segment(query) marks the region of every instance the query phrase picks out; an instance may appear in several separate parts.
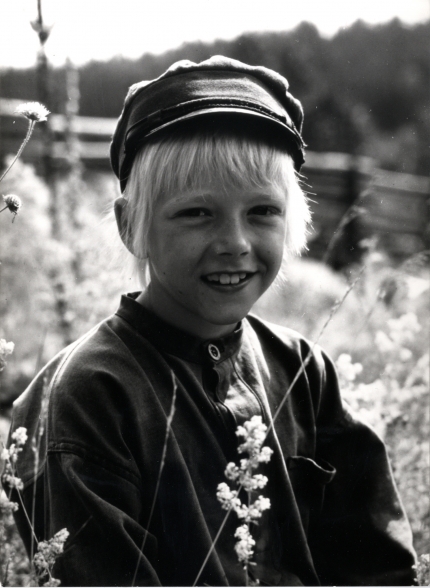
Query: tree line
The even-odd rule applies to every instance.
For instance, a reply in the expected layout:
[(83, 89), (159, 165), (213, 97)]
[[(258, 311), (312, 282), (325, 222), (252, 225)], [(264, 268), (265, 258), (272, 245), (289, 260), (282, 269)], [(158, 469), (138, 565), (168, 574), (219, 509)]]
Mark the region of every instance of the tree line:
[[(304, 137), (311, 150), (318, 151), (332, 151), (368, 155), (376, 158), (384, 168), (427, 175), (430, 163), (427, 142), (430, 133), (429, 102), (430, 74), (430, 21), (410, 27), (395, 19), (383, 25), (371, 26), (359, 21), (329, 39), (323, 38), (313, 24), (303, 23), (291, 32), (246, 33), (231, 41), (219, 40), (210, 43), (192, 42), (158, 56), (146, 52), (136, 60), (117, 57), (105, 62), (92, 61), (80, 67), (80, 114), (87, 116), (118, 117), (126, 91), (133, 82), (157, 77), (173, 62), (182, 59), (201, 61), (215, 54), (221, 54), (255, 65), (264, 65), (280, 72), (289, 80), (292, 93), (302, 101), (305, 111)], [(8, 69), (2, 72), (2, 97), (38, 100), (35, 67), (24, 70)], [(65, 99), (65, 68), (54, 68), (51, 73), (51, 102), (48, 106), (52, 112), (64, 112)]]

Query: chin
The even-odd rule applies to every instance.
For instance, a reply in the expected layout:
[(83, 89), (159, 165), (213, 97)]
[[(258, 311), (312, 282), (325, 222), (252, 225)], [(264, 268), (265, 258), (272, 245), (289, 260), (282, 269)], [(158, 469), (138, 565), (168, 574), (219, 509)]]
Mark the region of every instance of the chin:
[(205, 316), (205, 320), (210, 323), (219, 326), (225, 326), (234, 325), (241, 321), (245, 317), (246, 317), (250, 310), (250, 308), (245, 310), (238, 310), (226, 312), (210, 313), (210, 316), (208, 315)]

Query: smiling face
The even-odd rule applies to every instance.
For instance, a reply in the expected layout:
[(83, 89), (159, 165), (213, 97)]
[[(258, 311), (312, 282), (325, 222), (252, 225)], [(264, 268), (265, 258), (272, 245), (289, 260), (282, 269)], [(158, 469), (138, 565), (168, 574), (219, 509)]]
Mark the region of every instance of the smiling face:
[(219, 182), (212, 182), (198, 189), (189, 189), (160, 197), (154, 206), (147, 245), (151, 283), (139, 300), (166, 321), (186, 331), (205, 339), (222, 336), (232, 331), (237, 323), (242, 319), (275, 279), (282, 262), (286, 229), (286, 198), (280, 191), (270, 186), (251, 190), (237, 187), (226, 191)]
[[(171, 324), (205, 339), (223, 336), (234, 329), (276, 277), (285, 253), (299, 253), (304, 246), (309, 213), (305, 196), (297, 181), (292, 160), (283, 143), (249, 117), (239, 120), (235, 117), (209, 119), (202, 117), (195, 121), (177, 126), (148, 140), (135, 157), (123, 198), (117, 200), (115, 207), (119, 230), (124, 243), (134, 257), (136, 268), (145, 289), (137, 300)], [(149, 287), (146, 272), (148, 268), (150, 275)]]

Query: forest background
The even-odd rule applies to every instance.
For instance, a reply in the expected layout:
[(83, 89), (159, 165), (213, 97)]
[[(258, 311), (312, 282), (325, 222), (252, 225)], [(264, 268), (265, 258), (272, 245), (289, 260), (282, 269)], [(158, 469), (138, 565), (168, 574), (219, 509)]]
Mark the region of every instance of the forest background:
[[(305, 113), (304, 138), (311, 151), (344, 153), (372, 157), (381, 169), (425, 176), (430, 168), (429, 146), (430, 22), (407, 27), (396, 19), (384, 25), (370, 26), (360, 21), (326, 40), (312, 24), (304, 23), (290, 33), (246, 33), (232, 41), (192, 42), (160, 55), (145, 54), (137, 60), (115, 58), (105, 62), (93, 61), (79, 67), (79, 115), (95, 117), (118, 117), (128, 87), (137, 80), (155, 78), (179, 58), (200, 61), (218, 53), (252, 64), (270, 67), (288, 78), (292, 92), (303, 102)], [(336, 302), (353, 283), (353, 289), (325, 329), (320, 341), (338, 363), (346, 400), (370, 423), (387, 442), (400, 492), (413, 528), (415, 546), (419, 555), (429, 553), (429, 402), (428, 398), (429, 298), (429, 258), (427, 248), (411, 256), (393, 258), (382, 248), (377, 234), (364, 237), (359, 256), (336, 271), (326, 263), (305, 256), (286, 267), (287, 281), (274, 287), (255, 310), (269, 320), (293, 327), (315, 340)], [(77, 157), (56, 167), (49, 177), (43, 177), (41, 162), (31, 165), (23, 158), (12, 169), (2, 184), (2, 193), (18, 194), (24, 204), (13, 225), (3, 212), (0, 239), (1, 278), (0, 337), (15, 343), (15, 350), (0, 375), (0, 399), (5, 423), (13, 401), (25, 388), (38, 369), (58, 351), (115, 310), (120, 292), (137, 288), (113, 226), (111, 208), (118, 191), (112, 172), (82, 166)], [(1, 97), (28, 101), (40, 99), (36, 68), (10, 69), (1, 70)], [(69, 100), (65, 67), (49, 69), (49, 109), (54, 113), (66, 113)], [(13, 570), (15, 584), (25, 583), (28, 571), (20, 550)], [(303, 178), (312, 199), (319, 199)]]

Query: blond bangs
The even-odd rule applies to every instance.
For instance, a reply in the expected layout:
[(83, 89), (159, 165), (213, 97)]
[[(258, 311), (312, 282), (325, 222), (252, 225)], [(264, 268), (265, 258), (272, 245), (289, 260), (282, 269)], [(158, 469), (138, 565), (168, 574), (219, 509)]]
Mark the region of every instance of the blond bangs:
[(219, 185), (227, 192), (231, 189), (253, 189), (271, 186), (285, 194), (287, 229), (285, 248), (286, 255), (299, 254), (305, 246), (310, 214), (306, 197), (299, 184), (291, 157), (283, 150), (252, 137), (224, 132), (209, 132), (196, 128), (191, 133), (178, 129), (166, 135), (156, 136), (142, 148), (135, 158), (124, 195), (127, 199), (128, 235), (137, 258), (136, 265), (142, 284), (147, 284), (146, 261), (148, 235), (154, 204), (159, 196), (187, 190), (206, 188), (212, 183)]

